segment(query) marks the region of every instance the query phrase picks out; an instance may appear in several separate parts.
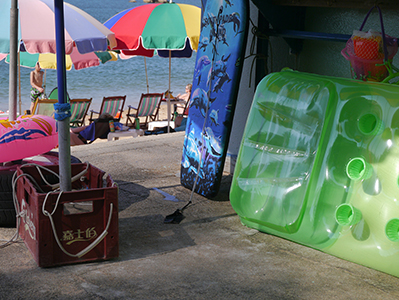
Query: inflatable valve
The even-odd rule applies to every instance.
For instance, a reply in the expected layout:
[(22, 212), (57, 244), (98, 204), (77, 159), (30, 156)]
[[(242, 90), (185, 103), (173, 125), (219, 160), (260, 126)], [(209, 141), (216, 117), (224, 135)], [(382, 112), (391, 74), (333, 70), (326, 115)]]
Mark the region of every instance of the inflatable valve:
[(358, 180), (367, 179), (371, 177), (373, 173), (373, 167), (362, 158), (358, 157), (357, 157), (350, 160), (346, 167), (346, 172), (348, 177), (352, 180)]
[(360, 221), (362, 217), (362, 213), (357, 209), (351, 205), (349, 204), (342, 204), (336, 208), (335, 217), (337, 223), (342, 226), (351, 226), (356, 224)]
[(389, 240), (393, 242), (398, 242), (399, 240), (399, 219), (395, 218), (394, 218), (389, 221), (388, 222), (385, 228), (385, 233)]
[(377, 135), (381, 134), (384, 130), (385, 125), (383, 121), (373, 114), (366, 114), (362, 116), (361, 116), (358, 121), (358, 127), (361, 132), (365, 135)]

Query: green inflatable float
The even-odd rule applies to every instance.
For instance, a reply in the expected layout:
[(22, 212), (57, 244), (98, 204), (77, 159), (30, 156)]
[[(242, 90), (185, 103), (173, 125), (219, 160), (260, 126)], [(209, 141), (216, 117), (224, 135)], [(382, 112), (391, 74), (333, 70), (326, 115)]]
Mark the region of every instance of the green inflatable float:
[(351, 261), (394, 275), (399, 277), (399, 86), (308, 74), (288, 70), (268, 75), (258, 85), (241, 144), (230, 193), (231, 204), (240, 217), (243, 224), (261, 231), (273, 234)]

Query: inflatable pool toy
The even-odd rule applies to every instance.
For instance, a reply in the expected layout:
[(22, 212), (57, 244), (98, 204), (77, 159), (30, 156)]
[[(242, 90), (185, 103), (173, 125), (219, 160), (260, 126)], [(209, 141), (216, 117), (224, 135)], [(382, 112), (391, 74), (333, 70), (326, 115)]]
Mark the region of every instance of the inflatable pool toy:
[(3, 120), (5, 119), (0, 120), (0, 162), (4, 162), (17, 160), (44, 153), (54, 148), (58, 143), (58, 132), (55, 120), (48, 116), (34, 115), (32, 116), (22, 116), (15, 121)]
[(213, 1), (207, 1), (203, 14), (199, 47), (195, 67), (192, 91), (189, 104), (189, 114), (186, 127), (186, 137), (184, 143), (181, 167), (181, 185), (191, 189), (195, 186), (195, 192), (206, 197), (213, 197), (218, 193), (225, 161), (238, 90), (245, 51), (248, 26), (248, 17), (249, 7), (248, 0), (234, 0), (230, 1), (217, 0)]
[(4, 162), (17, 160), (44, 153), (54, 148), (58, 143), (58, 132), (55, 120), (51, 117), (39, 115), (35, 115), (31, 116), (22, 116), (14, 121), (10, 121), (7, 119), (0, 119), (0, 163)]
[(399, 86), (386, 84), (314, 75), (291, 71), (269, 74), (258, 85), (244, 133), (234, 173), (230, 195), (231, 204), (240, 217), (243, 224), (299, 243), (348, 260), (394, 275), (399, 276), (399, 101)]

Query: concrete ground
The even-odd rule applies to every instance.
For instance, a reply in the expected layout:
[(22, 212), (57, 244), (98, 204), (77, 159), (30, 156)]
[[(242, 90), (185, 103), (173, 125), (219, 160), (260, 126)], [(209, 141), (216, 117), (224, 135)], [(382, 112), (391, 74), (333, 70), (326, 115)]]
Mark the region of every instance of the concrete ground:
[[(107, 261), (77, 264), (50, 268), (39, 268), (23, 242), (13, 244), (0, 250), (0, 299), (229, 299), (385, 299), (399, 299), (399, 278), (355, 264), (274, 236), (269, 235), (243, 226), (229, 203), (228, 196), (231, 178), (228, 174), (224, 175), (221, 191), (215, 199), (210, 200), (194, 194), (193, 204), (184, 211), (185, 219), (179, 224), (163, 224), (164, 217), (180, 208), (190, 199), (191, 191), (180, 185), (179, 173), (184, 133), (174, 133), (155, 136), (122, 139), (118, 141), (96, 143), (72, 147), (73, 155), (111, 174), (119, 187), (119, 258)], [(0, 228), (0, 239), (9, 239), (16, 229)], [(177, 198), (180, 202), (170, 201), (166, 196), (171, 195)]]

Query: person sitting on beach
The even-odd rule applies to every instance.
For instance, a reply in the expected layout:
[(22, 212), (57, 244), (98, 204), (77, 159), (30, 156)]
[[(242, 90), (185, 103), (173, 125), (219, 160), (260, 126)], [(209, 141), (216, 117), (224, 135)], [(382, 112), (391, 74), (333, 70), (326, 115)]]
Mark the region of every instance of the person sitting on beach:
[(35, 101), (44, 93), (43, 82), (43, 72), (41, 69), (39, 62), (37, 62), (35, 66), (35, 68), (30, 74), (30, 83), (32, 87), (31, 86), (30, 97), (31, 103), (30, 107), (30, 111), (32, 112), (34, 107)]
[(191, 93), (192, 85), (193, 84), (187, 84), (185, 88), (185, 93), (183, 94), (178, 94), (175, 99), (176, 100), (180, 100), (180, 103), (176, 104), (175, 105), (175, 112), (177, 112), (179, 114), (183, 114), (186, 106), (187, 101), (189, 101)]
[[(114, 119), (110, 114), (102, 114), (99, 118), (95, 120), (89, 125), (84, 126), (70, 129), (70, 145), (72, 146), (77, 145), (81, 145), (91, 143), (98, 138), (102, 139), (106, 139), (109, 132), (110, 132), (109, 121)], [(124, 126), (118, 122), (114, 122), (115, 129), (119, 130)]]

